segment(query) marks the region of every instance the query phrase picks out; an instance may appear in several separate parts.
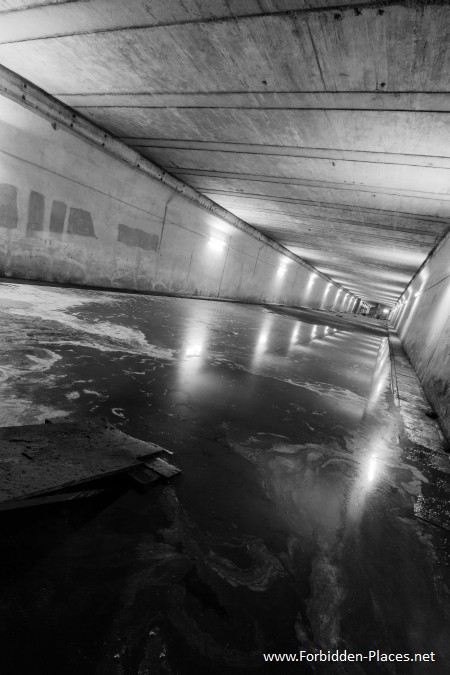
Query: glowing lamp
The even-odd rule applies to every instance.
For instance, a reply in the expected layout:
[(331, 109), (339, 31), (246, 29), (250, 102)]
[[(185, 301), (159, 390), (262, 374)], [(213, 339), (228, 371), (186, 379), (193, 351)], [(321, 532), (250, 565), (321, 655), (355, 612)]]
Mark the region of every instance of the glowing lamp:
[(223, 240), (218, 239), (214, 237), (210, 237), (209, 239), (209, 243), (210, 247), (216, 250), (220, 250), (224, 248), (226, 244)]

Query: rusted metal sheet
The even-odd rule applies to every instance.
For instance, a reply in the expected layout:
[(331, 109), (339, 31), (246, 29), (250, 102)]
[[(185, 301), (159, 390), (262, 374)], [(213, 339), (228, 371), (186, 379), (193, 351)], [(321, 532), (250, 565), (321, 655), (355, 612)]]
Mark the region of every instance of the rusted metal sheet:
[(96, 418), (77, 422), (16, 427), (5, 427), (0, 429), (0, 502), (42, 494), (62, 488), (125, 471), (140, 464), (139, 457), (147, 459), (161, 451), (159, 447), (134, 438), (118, 430), (104, 420)]

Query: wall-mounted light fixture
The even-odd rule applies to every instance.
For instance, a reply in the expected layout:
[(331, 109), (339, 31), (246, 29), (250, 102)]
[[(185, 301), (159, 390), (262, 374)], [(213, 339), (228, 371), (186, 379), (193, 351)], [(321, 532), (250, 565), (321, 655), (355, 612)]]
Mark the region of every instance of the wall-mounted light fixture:
[(312, 286), (315, 281), (317, 277), (318, 276), (314, 273), (311, 273), (309, 279), (308, 283), (306, 287), (306, 291), (308, 292), (311, 290)]
[(210, 237), (208, 242), (210, 247), (215, 250), (221, 250), (225, 247), (226, 243), (226, 242), (215, 237)]

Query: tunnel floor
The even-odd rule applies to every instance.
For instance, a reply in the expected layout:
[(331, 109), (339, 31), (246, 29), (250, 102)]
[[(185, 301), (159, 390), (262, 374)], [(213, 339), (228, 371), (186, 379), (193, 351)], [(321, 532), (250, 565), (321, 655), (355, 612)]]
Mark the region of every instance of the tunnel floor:
[[(449, 533), (414, 518), (414, 501), (429, 482), (429, 467), (410, 457), (390, 386), (389, 348), (385, 330), (378, 325), (359, 327), (332, 313), (296, 312), (243, 304), (9, 283), (0, 283), (1, 343), (1, 425), (32, 424), (65, 414), (68, 420), (103, 415), (125, 432), (160, 445), (175, 454), (169, 459), (183, 470), (178, 478), (140, 495), (116, 478), (108, 482), (106, 496), (67, 505), (0, 514), (3, 544), (0, 560), (0, 672), (4, 675), (26, 673), (77, 675), (216, 674), (272, 672), (375, 673), (448, 673), (449, 669)], [(436, 663), (349, 663), (345, 664), (265, 663), (262, 654), (337, 649), (365, 653), (436, 653)]]

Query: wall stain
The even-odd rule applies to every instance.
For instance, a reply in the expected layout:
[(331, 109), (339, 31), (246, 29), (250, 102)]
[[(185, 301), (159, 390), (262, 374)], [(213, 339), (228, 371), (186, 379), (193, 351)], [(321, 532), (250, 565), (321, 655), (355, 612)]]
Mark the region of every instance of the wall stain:
[(64, 227), (65, 218), (67, 209), (67, 205), (63, 202), (56, 200), (52, 204), (52, 208), (50, 218), (50, 223), (49, 228), (50, 232), (55, 233), (63, 233)]
[(29, 199), (28, 210), (27, 235), (32, 235), (36, 232), (43, 231), (44, 227), (45, 196), (40, 193), (35, 191), (31, 191)]
[(68, 223), (68, 233), (84, 236), (92, 237), (96, 237), (91, 213), (85, 210), (76, 208), (70, 208)]
[(10, 229), (16, 228), (18, 224), (17, 193), (17, 188), (13, 185), (4, 183), (0, 183), (0, 227), (4, 227)]
[(146, 250), (151, 250), (155, 251), (158, 249), (159, 239), (158, 235), (145, 232), (145, 231), (138, 228), (132, 228), (123, 224), (118, 224), (118, 242), (131, 246), (140, 248)]

